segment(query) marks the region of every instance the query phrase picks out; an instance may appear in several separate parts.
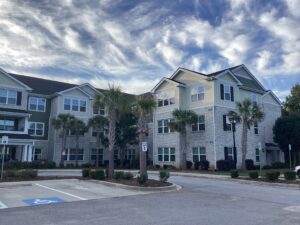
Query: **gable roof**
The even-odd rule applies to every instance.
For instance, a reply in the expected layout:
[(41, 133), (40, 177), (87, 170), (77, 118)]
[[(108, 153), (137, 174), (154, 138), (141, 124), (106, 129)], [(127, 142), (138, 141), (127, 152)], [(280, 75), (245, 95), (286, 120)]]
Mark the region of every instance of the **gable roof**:
[(29, 87), (29, 86), (17, 79), (13, 76), (11, 75), (13, 74), (8, 73), (2, 69), (0, 67), (0, 72), (1, 72), (8, 77), (16, 82), (22, 86), (27, 90), (31, 91), (33, 89)]
[(50, 80), (39, 78), (32, 77), (21, 75), (9, 73), (12, 76), (16, 79), (20, 81), (28, 86), (32, 88), (32, 92), (37, 94), (46, 95), (51, 95), (57, 92), (61, 92), (61, 91), (75, 87), (76, 85), (62, 82)]
[(163, 77), (155, 86), (151, 91), (151, 93), (154, 93), (157, 89), (158, 87), (162, 85), (165, 81), (175, 85), (178, 86), (184, 86), (186, 85), (182, 83), (175, 80), (164, 77)]

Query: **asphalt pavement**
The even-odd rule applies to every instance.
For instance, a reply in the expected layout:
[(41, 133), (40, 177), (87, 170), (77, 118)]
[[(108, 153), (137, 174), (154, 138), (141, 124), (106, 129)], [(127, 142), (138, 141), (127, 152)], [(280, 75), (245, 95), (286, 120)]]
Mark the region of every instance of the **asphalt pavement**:
[(267, 186), (254, 183), (248, 184), (223, 180), (218, 180), (203, 178), (197, 178), (174, 176), (169, 180), (184, 187), (179, 191), (159, 193), (154, 193), (143, 195), (120, 196), (120, 197), (62, 203), (30, 207), (4, 209), (0, 210), (0, 225), (22, 225), (26, 224), (37, 225), (68, 225), (72, 224), (93, 225), (109, 224), (114, 225), (144, 225), (148, 224), (175, 225), (197, 224), (206, 225), (300, 225), (300, 190), (296, 188)]

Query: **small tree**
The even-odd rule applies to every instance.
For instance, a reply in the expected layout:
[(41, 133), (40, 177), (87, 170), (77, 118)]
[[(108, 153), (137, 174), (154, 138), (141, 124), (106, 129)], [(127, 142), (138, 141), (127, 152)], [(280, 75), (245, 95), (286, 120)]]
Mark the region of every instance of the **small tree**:
[(108, 119), (100, 115), (97, 115), (90, 119), (89, 118), (88, 127), (92, 127), (94, 132), (96, 132), (96, 161), (95, 165), (97, 169), (99, 166), (99, 153), (101, 142), (103, 142), (105, 137), (104, 136), (104, 132), (108, 124)]
[(75, 165), (78, 166), (78, 161), (79, 143), (79, 139), (80, 135), (85, 133), (87, 131), (87, 127), (85, 123), (81, 120), (75, 117), (70, 121), (70, 132), (75, 134), (75, 140), (76, 144), (75, 153)]
[(291, 90), (291, 94), (290, 95), (286, 97), (286, 101), (283, 104), (283, 108), (290, 114), (296, 114), (300, 115), (300, 84), (297, 84), (293, 86)]
[(137, 98), (137, 109), (139, 117), (138, 122), (139, 143), (139, 147), (140, 167), (140, 175), (142, 176), (147, 175), (146, 154), (142, 149), (142, 142), (145, 142), (147, 131), (148, 133), (147, 121), (147, 117), (146, 119), (147, 114), (152, 112), (156, 105), (156, 101), (154, 100), (153, 96), (148, 96), (142, 95)]
[(190, 125), (197, 123), (198, 119), (198, 115), (194, 112), (189, 110), (185, 110), (175, 109), (172, 114), (174, 118), (174, 121), (169, 122), (169, 127), (179, 133), (180, 137), (180, 155), (181, 159), (180, 164), (181, 169), (185, 170), (186, 168), (186, 157), (187, 145), (186, 141), (187, 137), (187, 126)]
[(236, 102), (237, 112), (232, 111), (228, 112), (229, 116), (235, 116), (236, 118), (240, 118), (236, 121), (238, 122), (242, 122), (242, 141), (241, 139), (242, 145), (242, 169), (246, 169), (246, 164), (245, 162), (247, 153), (248, 135), (248, 131), (254, 123), (258, 123), (259, 122), (264, 118), (264, 114), (260, 108), (257, 104), (252, 104), (251, 100), (250, 99), (246, 99), (241, 102)]
[(75, 118), (73, 115), (69, 114), (59, 114), (58, 116), (51, 121), (54, 128), (54, 129), (59, 130), (61, 130), (60, 136), (62, 139), (61, 159), (60, 162), (62, 165), (64, 162), (64, 156), (66, 145), (66, 141), (67, 133), (69, 130), (71, 125), (71, 121)]
[(120, 87), (112, 85), (109, 85), (109, 89), (102, 94), (96, 95), (95, 98), (95, 105), (105, 105), (107, 111), (109, 127), (108, 133), (109, 147), (108, 149), (109, 153), (109, 163), (108, 176), (109, 178), (113, 178), (114, 172), (114, 153), (116, 141), (116, 124), (118, 119), (118, 115), (125, 109), (126, 101), (124, 97), (124, 95), (121, 91)]

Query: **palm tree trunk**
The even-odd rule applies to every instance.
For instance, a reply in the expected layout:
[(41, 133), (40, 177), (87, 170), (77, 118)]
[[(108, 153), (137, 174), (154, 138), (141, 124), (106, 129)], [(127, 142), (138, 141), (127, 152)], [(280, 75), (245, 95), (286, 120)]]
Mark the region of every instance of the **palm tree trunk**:
[(110, 111), (109, 118), (109, 154), (109, 167), (108, 176), (109, 178), (113, 178), (114, 172), (114, 154), (115, 138), (116, 120), (116, 110), (114, 109)]
[(247, 153), (247, 149), (248, 135), (248, 127), (246, 122), (243, 122), (242, 139), (242, 144), (241, 142), (242, 148), (242, 162), (241, 169), (245, 170), (246, 168), (246, 164), (245, 162)]
[(140, 155), (139, 153), (140, 167), (140, 175), (147, 175), (146, 155), (146, 151), (145, 153), (142, 149), (142, 142), (145, 142), (145, 134), (146, 130), (145, 119), (144, 111), (141, 111), (140, 115), (139, 124), (139, 149)]
[(75, 136), (76, 140), (76, 144), (75, 155), (75, 164), (77, 168), (78, 165), (78, 158), (79, 144), (79, 133), (80, 132), (76, 131), (76, 138)]
[(96, 158), (95, 167), (98, 168), (99, 168), (99, 157), (100, 143), (100, 133), (98, 130), (96, 140)]
[(64, 129), (62, 132), (62, 144), (61, 157), (60, 164), (64, 164), (64, 155), (66, 143), (66, 132)]
[(181, 157), (181, 161), (180, 166), (182, 170), (185, 170), (186, 168), (186, 157), (187, 159), (186, 152), (186, 131), (182, 131), (180, 134), (180, 143)]

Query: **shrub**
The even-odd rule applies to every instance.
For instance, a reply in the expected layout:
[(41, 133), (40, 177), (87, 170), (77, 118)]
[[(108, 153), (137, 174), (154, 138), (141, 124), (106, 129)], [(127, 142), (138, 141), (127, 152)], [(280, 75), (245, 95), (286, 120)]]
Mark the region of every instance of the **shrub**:
[(97, 169), (96, 171), (95, 169), (95, 179), (98, 180), (105, 180), (105, 171), (101, 169)]
[(272, 181), (278, 180), (280, 173), (277, 171), (273, 171), (271, 172), (267, 172), (265, 176), (266, 176), (267, 180)]
[(296, 180), (296, 172), (294, 171), (286, 171), (285, 173), (284, 171), (284, 176), (286, 180)]
[(80, 166), (83, 168), (92, 168), (92, 164), (90, 163), (85, 163)]
[(276, 162), (272, 164), (272, 168), (275, 169), (282, 169), (286, 168), (286, 164), (282, 162)]
[(248, 170), (253, 170), (254, 168), (254, 161), (251, 159), (246, 159), (245, 162), (247, 171)]
[(232, 170), (230, 174), (231, 176), (231, 178), (238, 178), (239, 176), (239, 172), (236, 170)]
[(59, 166), (60, 168), (64, 168), (64, 163), (60, 163)]
[(191, 169), (193, 165), (194, 164), (190, 161), (186, 161), (186, 167), (187, 169)]
[(148, 178), (148, 175), (141, 175), (137, 177), (137, 181), (138, 181), (140, 185), (142, 185), (147, 182)]
[(19, 171), (19, 174), (21, 178), (25, 180), (28, 179), (33, 179), (37, 177), (37, 171), (35, 170), (30, 169), (27, 169)]
[(170, 177), (170, 173), (169, 172), (165, 170), (161, 170), (159, 173), (159, 178), (161, 182), (167, 182), (168, 178)]
[(203, 170), (208, 170), (209, 168), (209, 161), (207, 160), (204, 160), (200, 161), (200, 169)]
[(171, 170), (176, 169), (176, 167), (172, 165), (163, 165), (163, 169), (166, 170)]
[(259, 175), (257, 171), (252, 171), (254, 172), (249, 172), (249, 174), (248, 174), (251, 179), (256, 179), (260, 176)]
[(82, 170), (82, 177), (89, 177), (90, 171), (90, 169), (89, 168), (85, 168), (83, 169)]
[(130, 168), (133, 169), (139, 169), (139, 160), (137, 159), (135, 160), (131, 160), (130, 163)]
[(264, 170), (268, 170), (273, 168), (269, 165), (265, 165), (261, 168)]
[(114, 173), (114, 179), (118, 180), (123, 178), (124, 176), (124, 172), (122, 171), (118, 171)]
[(230, 160), (218, 160), (217, 162), (217, 166), (218, 170), (223, 171), (229, 171), (233, 169), (235, 169), (235, 165), (234, 161)]
[(8, 170), (4, 172), (4, 177), (8, 177), (12, 178), (13, 177), (17, 177), (18, 175), (16, 170)]
[(200, 166), (200, 162), (199, 161), (195, 161), (197, 162), (194, 162), (194, 168), (195, 170), (199, 170)]
[(134, 177), (132, 173), (130, 172), (125, 172), (123, 176), (124, 179), (129, 180), (130, 180)]
[(156, 166), (155, 164), (155, 169), (160, 169), (161, 167), (161, 166), (157, 164)]
[(90, 170), (89, 173), (89, 177), (92, 179), (96, 179), (96, 174), (95, 170)]

